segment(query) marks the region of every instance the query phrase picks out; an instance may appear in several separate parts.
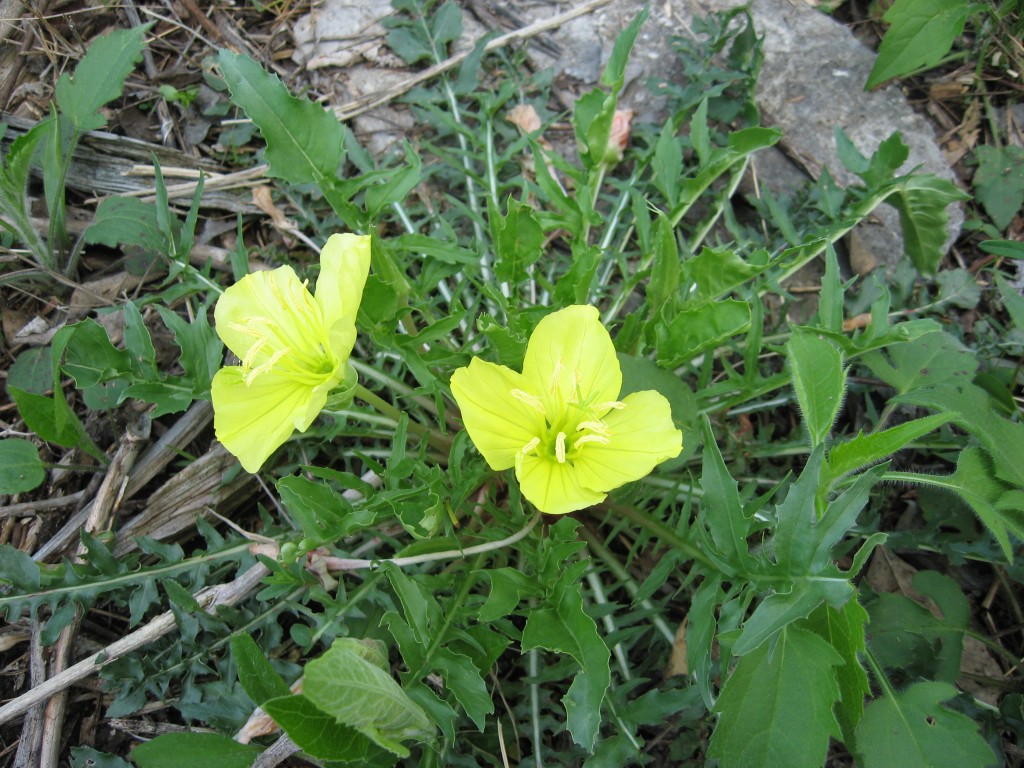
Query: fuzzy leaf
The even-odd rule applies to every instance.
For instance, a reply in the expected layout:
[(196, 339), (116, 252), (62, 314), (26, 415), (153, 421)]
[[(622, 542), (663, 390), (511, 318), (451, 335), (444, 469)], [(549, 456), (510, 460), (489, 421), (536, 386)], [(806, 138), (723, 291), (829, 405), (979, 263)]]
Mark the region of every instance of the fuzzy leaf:
[(793, 335), (786, 347), (786, 355), (804, 422), (809, 434), (812, 449), (824, 443), (838, 415), (846, 389), (846, 373), (843, 367), (842, 353), (828, 340), (812, 334), (798, 332)]
[(69, 118), (78, 131), (96, 130), (106, 125), (106, 118), (99, 112), (100, 108), (120, 95), (126, 78), (141, 58), (145, 35), (152, 24), (146, 24), (126, 30), (116, 30), (95, 39), (77, 65), (73, 77), (65, 73), (58, 80), (55, 93), (57, 103), (63, 115)]
[[(708, 757), (718, 758), (722, 767), (785, 765), (789, 768), (818, 768), (824, 764), (830, 737), (839, 737), (841, 733), (832, 709), (841, 696), (834, 668), (843, 664), (843, 658), (819, 636), (806, 630), (790, 627), (781, 633), (774, 644), (766, 643), (741, 659), (727, 681), (714, 709), (721, 715), (711, 741)], [(793, 721), (799, 718), (799, 728)]]
[(296, 184), (311, 183), (319, 184), (335, 176), (342, 157), (344, 134), (342, 126), (333, 114), (311, 101), (293, 96), (276, 75), (269, 74), (258, 64), (244, 55), (221, 50), (218, 59), (234, 103), (241, 107), (259, 128), (267, 144), (266, 157), (269, 166), (268, 175)]
[(831, 481), (870, 464), (880, 461), (903, 448), (907, 444), (927, 434), (955, 418), (956, 414), (943, 413), (913, 420), (892, 428), (867, 434), (861, 432), (856, 436), (834, 446), (828, 454), (827, 478)]
[(969, 197), (951, 182), (931, 175), (914, 175), (906, 178), (886, 200), (899, 211), (905, 252), (917, 270), (923, 274), (929, 275), (935, 272), (942, 258), (947, 235), (946, 226), (949, 218), (945, 208), (950, 204)]
[(977, 356), (953, 337), (944, 332), (926, 334), (911, 341), (890, 345), (884, 353), (877, 350), (866, 354), (861, 358), (874, 374), (893, 387), (902, 395), (913, 390), (958, 380), (970, 381), (978, 367)]
[(887, 695), (870, 703), (866, 708), (857, 730), (857, 750), (862, 757), (865, 768), (887, 768), (898, 765), (902, 768), (985, 768), (996, 765), (995, 756), (986, 741), (979, 735), (977, 724), (966, 716), (942, 707), (941, 703), (956, 696), (958, 690), (952, 685), (939, 682), (919, 682), (892, 696)]

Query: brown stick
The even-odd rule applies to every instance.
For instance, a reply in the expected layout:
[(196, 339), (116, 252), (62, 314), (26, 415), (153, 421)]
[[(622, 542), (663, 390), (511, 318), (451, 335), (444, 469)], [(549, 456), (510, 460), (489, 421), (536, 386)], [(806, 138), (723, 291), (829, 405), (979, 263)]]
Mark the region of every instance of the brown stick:
[[(140, 648), (173, 630), (176, 624), (173, 612), (168, 611), (156, 617), (145, 626), (86, 658), (8, 703), (0, 708), (0, 724), (5, 723), (52, 696), (100, 670), (104, 666), (117, 659)], [(246, 596), (270, 571), (260, 562), (231, 582), (206, 588), (195, 596), (201, 608), (209, 612), (219, 605), (232, 605)]]

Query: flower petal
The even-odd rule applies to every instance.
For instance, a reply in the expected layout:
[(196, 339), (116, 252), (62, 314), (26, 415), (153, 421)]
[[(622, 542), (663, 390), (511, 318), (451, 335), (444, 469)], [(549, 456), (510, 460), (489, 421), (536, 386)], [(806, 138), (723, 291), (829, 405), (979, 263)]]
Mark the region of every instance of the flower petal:
[(515, 456), (524, 446), (541, 433), (544, 426), (544, 417), (539, 411), (513, 396), (513, 390), (523, 390), (523, 376), (506, 367), (487, 362), (474, 357), (468, 366), (455, 371), (451, 379), (452, 392), (460, 408), (463, 421), (474, 444), (492, 469), (501, 470), (514, 466)]
[(283, 266), (273, 270), (250, 273), (224, 291), (218, 300), (215, 309), (216, 331), (229, 349), (240, 358), (244, 359), (252, 346), (260, 337), (252, 327), (253, 317), (261, 320), (261, 328), (271, 330), (284, 342), (291, 340), (293, 346), (302, 347), (317, 343), (323, 335), (323, 322), (320, 310), (291, 267)]
[(241, 367), (231, 366), (220, 369), (214, 377), (211, 388), (214, 410), (214, 424), (217, 438), (236, 457), (248, 472), (255, 473), (275, 450), (286, 441), (295, 429), (305, 430), (324, 406), (329, 388), (334, 385), (327, 380), (315, 389), (297, 383), (271, 370), (257, 378), (247, 387)]
[(606, 493), (595, 491), (583, 486), (580, 481), (580, 476), (569, 463), (560, 463), (547, 457), (531, 455), (525, 456), (521, 455), (516, 467), (516, 474), (523, 496), (542, 512), (549, 514), (564, 514), (589, 507), (606, 499)]
[(321, 267), (315, 290), (315, 298), (323, 312), (325, 327), (330, 330), (339, 320), (347, 319), (354, 325), (370, 266), (371, 256), (371, 237), (346, 234), (333, 234), (320, 252)]
[(574, 463), (582, 486), (598, 491), (608, 491), (646, 476), (660, 462), (678, 456), (682, 449), (682, 434), (672, 422), (670, 405), (663, 395), (651, 389), (630, 394), (623, 401), (626, 407), (612, 411), (603, 418), (611, 434), (609, 443), (590, 442), (582, 447)]
[(548, 315), (540, 321), (530, 338), (524, 361), (523, 373), (532, 393), (541, 397), (551, 414), (562, 411), (568, 401), (595, 404), (616, 401), (621, 389), (621, 370), (610, 335), (600, 322), (598, 310), (590, 305), (573, 305)]

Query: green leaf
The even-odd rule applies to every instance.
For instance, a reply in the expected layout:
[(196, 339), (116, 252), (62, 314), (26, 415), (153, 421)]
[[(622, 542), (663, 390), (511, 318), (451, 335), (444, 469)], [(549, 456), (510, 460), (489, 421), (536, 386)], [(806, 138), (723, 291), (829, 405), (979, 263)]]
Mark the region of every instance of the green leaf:
[(913, 175), (904, 179), (886, 200), (898, 210), (904, 242), (904, 251), (919, 272), (928, 276), (935, 272), (943, 256), (943, 247), (947, 238), (946, 225), (948, 221), (947, 205), (969, 197), (951, 182), (932, 175)]
[(269, 165), (268, 174), (293, 184), (314, 183), (319, 184), (335, 176), (342, 158), (344, 132), (337, 118), (318, 104), (292, 96), (277, 76), (268, 73), (258, 64), (244, 55), (221, 49), (218, 59), (225, 80), (231, 92), (232, 99), (256, 124), (268, 145), (265, 156)]
[(1006, 258), (1017, 259), (1024, 259), (1024, 242), (1020, 242), (1007, 240), (986, 240), (979, 243), (979, 247), (985, 252)]
[(323, 482), (315, 482), (302, 475), (280, 478), (276, 486), (285, 507), (299, 525), (309, 546), (315, 547), (325, 543), (332, 543), (345, 536), (373, 524), (375, 517), (374, 513), (364, 508), (356, 511), (350, 502)]
[(575, 577), (571, 580), (563, 576), (556, 585), (548, 602), (550, 607), (536, 608), (529, 613), (522, 637), (522, 651), (540, 648), (572, 656), (583, 670), (575, 676), (569, 689), (562, 701), (567, 713), (567, 727), (574, 741), (589, 752), (593, 751), (602, 720), (601, 709), (610, 681), (610, 653), (593, 620), (584, 610), (577, 576), (579, 568), (566, 570)]
[(157, 304), (156, 308), (166, 326), (173, 332), (175, 342), (181, 351), (178, 361), (185, 373), (185, 377), (192, 385), (192, 395), (197, 398), (207, 396), (214, 375), (220, 367), (223, 354), (223, 344), (210, 325), (206, 311), (199, 311), (191, 323), (168, 307)]
[(13, 141), (6, 157), (0, 166), (0, 225), (14, 234), (32, 253), (41, 265), (54, 267), (51, 251), (36, 229), (31, 216), (30, 205), (31, 197), (28, 193), (27, 187), (32, 160), (39, 142), (50, 133), (49, 122), (41, 122)]
[(840, 691), (840, 699), (836, 704), (834, 711), (841, 728), (844, 744), (854, 745), (854, 734), (864, 710), (864, 699), (871, 694), (871, 687), (865, 671), (857, 655), (865, 651), (865, 625), (868, 619), (868, 614), (855, 597), (838, 610), (826, 604), (821, 606), (810, 615), (803, 626), (819, 635), (842, 657), (844, 662), (835, 672)]
[(70, 751), (71, 757), (71, 768), (132, 768), (131, 764), (116, 756), (87, 747), (72, 747)]
[(955, 38), (962, 33), (966, 20), (975, 8), (963, 0), (896, 0), (883, 16), (883, 20), (890, 25), (883, 37), (876, 60), (864, 88), (869, 90), (893, 78), (936, 66), (949, 51)]
[(44, 482), (46, 475), (44, 467), (39, 457), (38, 450), (34, 444), (27, 440), (18, 438), (0, 439), (0, 494), (11, 494), (27, 492), (39, 486)]
[(84, 389), (98, 383), (120, 377), (130, 372), (132, 367), (129, 356), (125, 351), (115, 348), (111, 343), (105, 329), (89, 317), (74, 325), (65, 350), (65, 358), (62, 368), (66, 373), (74, 378), (77, 386)]
[(958, 585), (949, 577), (934, 571), (920, 571), (914, 575), (912, 582), (915, 589), (935, 603), (942, 615), (938, 617), (918, 602), (899, 594), (883, 593), (867, 606), (870, 616), (868, 634), (871, 647), (877, 661), (884, 667), (904, 670), (908, 675), (933, 677), (951, 683), (959, 679), (963, 646), (963, 635), (970, 619), (970, 607)]
[(135, 746), (131, 752), (131, 759), (141, 768), (208, 768), (213, 765), (219, 768), (251, 768), (256, 756), (263, 750), (259, 746), (239, 743), (229, 737), (214, 733), (181, 732), (162, 734), (147, 742)]
[(710, 421), (705, 413), (703, 418), (704, 446), (700, 485), (704, 492), (701, 504), (701, 514), (719, 551), (727, 560), (738, 568), (742, 567), (744, 562), (750, 560), (746, 539), (750, 529), (750, 519), (744, 512), (735, 481), (729, 473), (712, 431)]
[(633, 19), (627, 27), (619, 34), (614, 44), (613, 49), (601, 78), (601, 84), (616, 92), (621, 90), (624, 82), (625, 68), (641, 27), (650, 15), (650, 8), (645, 6)]
[(824, 443), (840, 410), (846, 390), (846, 373), (843, 367), (842, 353), (830, 341), (813, 334), (797, 332), (793, 334), (786, 346), (786, 354), (803, 420), (808, 431), (812, 448)]
[[(815, 633), (791, 627), (783, 631), (774, 645), (766, 643), (740, 660), (725, 685), (715, 708), (720, 718), (711, 740), (708, 756), (719, 759), (722, 768), (745, 766), (786, 766), (790, 768), (819, 768), (824, 764), (830, 737), (839, 737), (841, 733), (832, 709), (841, 696), (834, 668), (844, 663), (842, 657)], [(794, 719), (799, 719), (798, 731)]]
[(745, 657), (760, 648), (771, 644), (764, 642), (797, 620), (805, 618), (825, 602), (837, 609), (855, 595), (856, 591), (849, 579), (839, 576), (814, 575), (795, 579), (791, 591), (776, 591), (763, 600), (743, 625), (743, 629), (732, 650), (735, 655)]
[(20, 352), (8, 371), (7, 384), (35, 394), (42, 395), (53, 388), (54, 384), (52, 356), (50, 346), (31, 347)]
[(93, 40), (76, 67), (73, 78), (66, 73), (58, 79), (55, 91), (56, 101), (62, 113), (69, 118), (77, 131), (95, 130), (106, 125), (106, 118), (99, 112), (100, 108), (120, 95), (126, 78), (141, 58), (145, 34), (153, 24), (149, 23), (125, 30), (116, 30)]
[(730, 248), (710, 248), (705, 246), (700, 253), (683, 263), (683, 271), (686, 278), (696, 283), (697, 291), (688, 299), (695, 303), (715, 301), (767, 269), (768, 261), (760, 265), (746, 261)]
[(323, 656), (308, 663), (305, 672), (303, 694), (320, 710), (334, 717), (336, 721), (354, 728), (380, 746), (402, 757), (408, 757), (410, 752), (401, 742), (409, 739), (424, 740), (432, 736), (436, 729), (422, 708), (414, 702), (388, 673), (367, 659), (367, 650), (363, 642), (352, 638), (339, 638)]
[(10, 386), (8, 390), (27, 426), (44, 440), (65, 447), (80, 447), (92, 456), (105, 463), (106, 457), (87, 435), (84, 426), (62, 396), (56, 398), (30, 393)]
[(1024, 298), (1003, 275), (997, 272), (995, 278), (1003, 304), (1012, 321), (1013, 325), (1019, 330), (1024, 331)]
[(857, 436), (836, 445), (829, 451), (827, 474), (828, 482), (822, 485), (830, 486), (833, 481), (861, 468), (886, 458), (905, 446), (955, 418), (955, 414), (935, 414), (930, 416), (910, 421), (895, 427), (865, 435), (862, 431)]
[(861, 359), (875, 375), (894, 388), (902, 395), (914, 390), (955, 381), (970, 381), (978, 367), (977, 355), (949, 334), (941, 332), (928, 333), (911, 341), (890, 345), (885, 352), (873, 351), (863, 355)]
[(145, 203), (135, 198), (107, 197), (99, 203), (93, 221), (83, 235), (86, 243), (101, 244), (111, 247), (135, 245), (153, 252), (165, 252), (170, 248), (165, 235), (161, 230), (157, 221), (156, 205), (149, 203)]
[(973, 177), (973, 185), (978, 199), (998, 229), (1005, 230), (1024, 205), (1024, 148), (1012, 145), (1003, 147), (984, 144), (977, 147), (978, 168)]
[(864, 768), (887, 768), (898, 765), (902, 768), (986, 768), (997, 764), (991, 748), (978, 732), (978, 725), (966, 716), (941, 706), (942, 702), (955, 697), (958, 693), (954, 685), (938, 682), (919, 682), (898, 693), (888, 694), (870, 703), (866, 708), (857, 730), (856, 750), (862, 757)]
[(308, 699), (301, 695), (290, 695), (268, 700), (261, 706), (305, 753), (320, 760), (345, 761), (357, 762), (365, 758), (370, 748), (377, 749), (368, 738), (353, 728), (338, 722), (330, 715), (320, 710)]
[(697, 308), (680, 310), (669, 322), (657, 325), (658, 363), (665, 367), (675, 367), (709, 349), (719, 346), (730, 337), (744, 332), (748, 329), (751, 319), (750, 305), (745, 301), (727, 299), (719, 302), (703, 304)]
[(478, 611), (477, 618), (480, 622), (491, 622), (509, 615), (518, 607), (523, 595), (533, 594), (536, 590), (535, 580), (530, 578), (514, 568), (509, 567), (489, 568), (481, 573), (490, 582), (490, 588), (487, 592), (487, 599)]
[(396, 203), (400, 203), (405, 200), (410, 191), (420, 182), (422, 166), (420, 158), (410, 145), (405, 144), (405, 160), (406, 164), (391, 171), (386, 181), (369, 187), (366, 191), (365, 198), (367, 213), (371, 218), (378, 217)]
[(125, 349), (133, 372), (137, 375), (146, 378), (156, 378), (158, 374), (156, 362), (156, 353), (150, 333), (141, 314), (133, 301), (127, 301), (124, 306), (125, 327), (124, 332)]
[(971, 433), (994, 459), (996, 477), (1015, 486), (1024, 487), (1024, 464), (1019, 460), (1024, 453), (1024, 424), (1004, 418), (996, 412), (991, 398), (985, 390), (961, 378), (961, 383), (934, 387), (912, 392), (899, 398), (899, 402), (918, 405), (942, 412), (955, 413), (954, 422)]
[(510, 195), (507, 202), (507, 215), (503, 216), (496, 210), (490, 210), (490, 221), (495, 233), (493, 241), (495, 252), (494, 274), (498, 280), (515, 284), (527, 279), (528, 275), (527, 269), (540, 258), (546, 238), (532, 207), (516, 200)]
[(249, 697), (258, 706), (262, 707), (270, 699), (290, 696), (291, 692), (287, 684), (273, 668), (264, 653), (249, 634), (243, 632), (232, 635), (230, 645), (232, 654), (238, 673), (239, 681)]
[(670, 120), (664, 124), (655, 147), (655, 152), (652, 164), (652, 182), (655, 187), (665, 198), (667, 205), (670, 210), (675, 208), (679, 201), (679, 183), (683, 170), (682, 150), (673, 128), (672, 121)]
[(877, 187), (892, 179), (898, 170), (906, 161), (909, 155), (909, 148), (902, 140), (899, 132), (894, 132), (880, 143), (870, 159), (863, 156), (843, 130), (837, 126), (835, 130), (838, 157), (846, 168), (863, 179), (869, 189)]
[(468, 656), (455, 652), (448, 648), (442, 647), (436, 650), (431, 660), (431, 666), (439, 670), (445, 686), (456, 698), (479, 731), (483, 732), (486, 724), (486, 716), (494, 713), (494, 704), (480, 670), (476, 667)]

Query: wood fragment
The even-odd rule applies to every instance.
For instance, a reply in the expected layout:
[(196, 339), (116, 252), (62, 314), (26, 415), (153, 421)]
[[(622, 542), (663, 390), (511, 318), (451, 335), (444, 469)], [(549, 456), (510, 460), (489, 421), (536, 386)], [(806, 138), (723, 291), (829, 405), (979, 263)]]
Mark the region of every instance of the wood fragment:
[[(0, 709), (0, 725), (10, 721), (59, 692), (99, 671), (103, 667), (115, 660), (144, 646), (170, 632), (177, 626), (173, 612), (166, 611), (153, 619), (143, 627), (91, 655), (4, 705)], [(219, 606), (233, 605), (248, 595), (269, 572), (265, 565), (258, 563), (250, 568), (233, 581), (208, 587), (196, 594), (195, 598), (201, 609), (209, 613)]]

